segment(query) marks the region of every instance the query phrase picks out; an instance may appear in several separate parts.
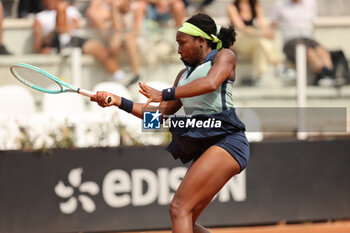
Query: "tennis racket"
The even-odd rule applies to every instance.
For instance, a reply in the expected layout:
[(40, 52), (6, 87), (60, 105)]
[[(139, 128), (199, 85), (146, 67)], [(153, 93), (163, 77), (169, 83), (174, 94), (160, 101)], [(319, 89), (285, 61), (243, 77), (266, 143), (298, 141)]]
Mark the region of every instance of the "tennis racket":
[[(67, 92), (75, 92), (87, 97), (91, 97), (96, 94), (91, 91), (76, 87), (70, 84), (65, 82), (51, 74), (37, 67), (28, 64), (22, 63), (18, 63), (11, 66), (10, 70), (14, 77), (24, 84), (36, 90), (47, 93), (51, 94), (55, 94)], [(110, 103), (112, 99), (108, 96), (106, 99), (106, 103)]]

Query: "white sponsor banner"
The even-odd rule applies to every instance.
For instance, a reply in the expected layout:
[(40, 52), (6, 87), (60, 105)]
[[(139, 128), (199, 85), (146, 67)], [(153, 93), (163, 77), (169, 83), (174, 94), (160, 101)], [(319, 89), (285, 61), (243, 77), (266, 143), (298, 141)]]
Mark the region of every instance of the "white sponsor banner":
[[(180, 184), (187, 171), (187, 167), (176, 167), (171, 169), (167, 168), (160, 168), (155, 171), (147, 169), (132, 169), (129, 174), (126, 170), (118, 169), (112, 170), (106, 173), (101, 184), (93, 181), (83, 181), (84, 169), (80, 167), (71, 170), (68, 175), (68, 184), (64, 184), (60, 179), (55, 187), (55, 193), (61, 198), (61, 202), (59, 203), (60, 211), (65, 214), (73, 214), (78, 207), (80, 201), (82, 209), (89, 213), (93, 213), (98, 208), (93, 200), (93, 196), (97, 195), (101, 192), (103, 199), (108, 206), (112, 208), (120, 208), (130, 206), (148, 206), (156, 203), (159, 205), (169, 205), (176, 190)], [(215, 197), (213, 201), (223, 202), (221, 203), (232, 201), (241, 202), (246, 200), (246, 171), (241, 172), (230, 180)], [(73, 189), (79, 190), (75, 193)]]

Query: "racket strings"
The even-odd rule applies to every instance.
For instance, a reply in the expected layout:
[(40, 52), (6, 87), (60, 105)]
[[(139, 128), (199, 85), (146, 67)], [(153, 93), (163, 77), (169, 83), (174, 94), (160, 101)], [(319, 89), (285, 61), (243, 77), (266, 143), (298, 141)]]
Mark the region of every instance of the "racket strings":
[(52, 91), (59, 91), (62, 89), (60, 85), (45, 75), (33, 69), (21, 66), (14, 66), (12, 69), (16, 77), (30, 83), (30, 84), (34, 85), (43, 89), (46, 89)]

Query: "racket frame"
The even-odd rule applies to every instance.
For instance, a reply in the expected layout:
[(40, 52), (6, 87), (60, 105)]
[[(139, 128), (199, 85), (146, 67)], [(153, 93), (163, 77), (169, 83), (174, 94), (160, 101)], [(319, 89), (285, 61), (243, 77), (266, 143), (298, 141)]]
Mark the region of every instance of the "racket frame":
[[(14, 77), (24, 84), (36, 90), (47, 93), (51, 94), (55, 94), (67, 92), (75, 92), (87, 97), (91, 97), (96, 94), (95, 93), (86, 89), (78, 88), (70, 84), (63, 81), (57, 77), (40, 68), (34, 66), (29, 64), (23, 63), (16, 63), (10, 67), (10, 70)], [(51, 90), (43, 88), (40, 87), (28, 81), (23, 78), (14, 70), (17, 65), (18, 68), (18, 66), (30, 69), (40, 73), (41, 74), (49, 78), (58, 84), (61, 89), (62, 90)], [(106, 99), (106, 103), (110, 103), (111, 102), (111, 98), (109, 95)]]

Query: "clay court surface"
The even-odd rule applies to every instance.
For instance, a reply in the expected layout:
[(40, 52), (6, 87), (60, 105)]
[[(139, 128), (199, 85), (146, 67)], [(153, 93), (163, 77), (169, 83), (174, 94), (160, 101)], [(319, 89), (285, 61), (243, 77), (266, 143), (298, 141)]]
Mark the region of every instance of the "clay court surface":
[[(216, 228), (210, 229), (212, 233), (350, 233), (350, 220), (348, 221), (344, 221), (321, 223), (315, 223), (293, 224), (282, 225), (268, 226), (247, 227), (225, 228)], [(130, 233), (171, 233), (171, 231), (149, 231), (143, 232), (127, 232)]]

